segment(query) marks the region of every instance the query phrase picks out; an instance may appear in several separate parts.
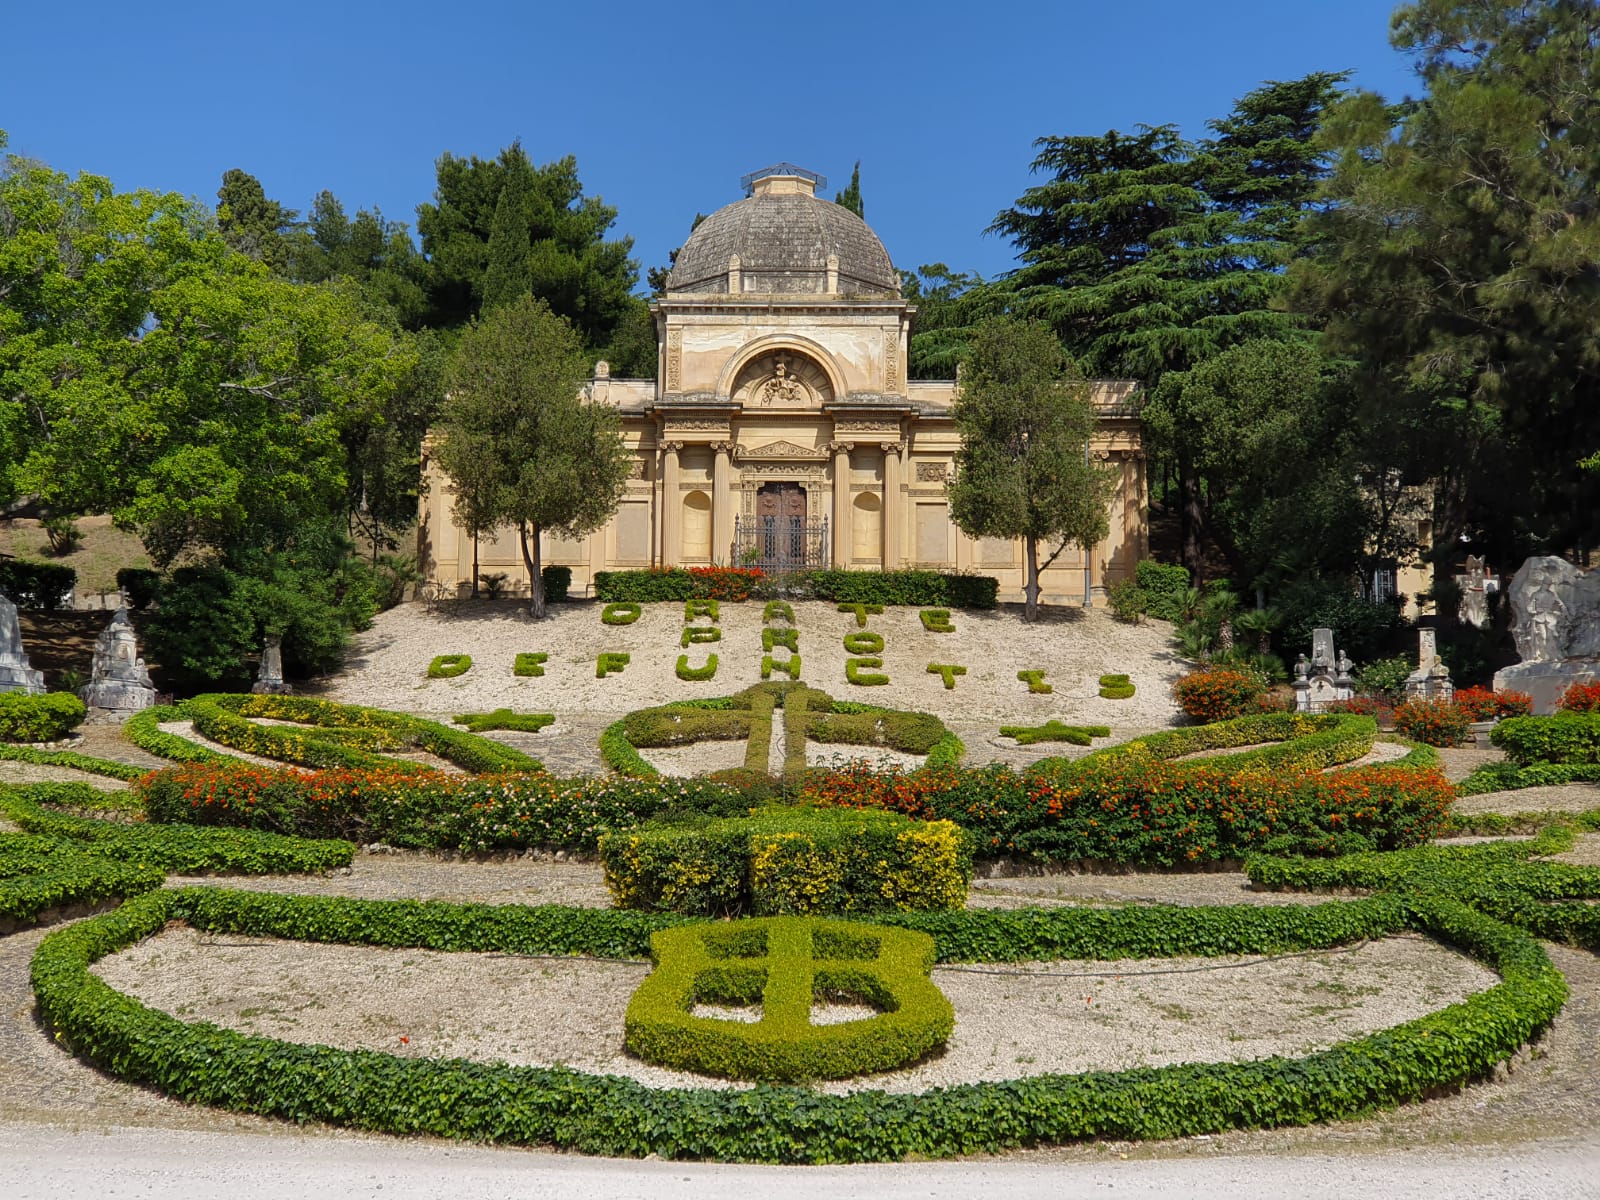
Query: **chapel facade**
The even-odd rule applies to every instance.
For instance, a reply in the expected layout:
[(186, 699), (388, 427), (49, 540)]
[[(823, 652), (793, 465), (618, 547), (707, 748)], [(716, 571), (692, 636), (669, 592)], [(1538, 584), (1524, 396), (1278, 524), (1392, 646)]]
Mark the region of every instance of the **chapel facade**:
[[(681, 249), (663, 296), (653, 303), (659, 354), (656, 380), (617, 379), (599, 362), (588, 388), (591, 401), (616, 407), (634, 463), (615, 517), (598, 532), (574, 542), (546, 537), (543, 562), (571, 566), (573, 596), (588, 595), (596, 571), (707, 565), (758, 566), (773, 572), (815, 565), (870, 570), (916, 567), (994, 574), (1003, 600), (1022, 599), (1023, 562), (1021, 541), (967, 538), (950, 521), (945, 491), (960, 440), (950, 416), (959, 381), (908, 380), (906, 366), (913, 315), (884, 245), (856, 214), (815, 194), (820, 177), (786, 163), (745, 177), (745, 196), (704, 219)], [(1147, 485), (1134, 383), (1101, 380), (1091, 386), (1098, 421), (1089, 452), (1114, 474), (1107, 538), (1087, 554), (1069, 546), (1040, 577), (1046, 601), (1082, 603), (1087, 591), (1096, 604), (1148, 551)], [(450, 484), (425, 452), (418, 557), (429, 578), (447, 589), (472, 575), (472, 540), (452, 522)], [(479, 538), (479, 572), (507, 575), (510, 590), (526, 595), (527, 582), (514, 529)]]

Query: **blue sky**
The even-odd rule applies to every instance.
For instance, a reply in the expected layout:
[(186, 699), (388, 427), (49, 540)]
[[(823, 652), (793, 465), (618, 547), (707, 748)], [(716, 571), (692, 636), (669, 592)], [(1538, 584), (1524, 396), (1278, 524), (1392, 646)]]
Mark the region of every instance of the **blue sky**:
[(682, 242), (692, 216), (737, 199), (740, 174), (787, 159), (828, 175), (830, 197), (860, 158), (867, 217), (901, 268), (936, 261), (992, 276), (1012, 265), (1011, 247), (981, 230), (1028, 186), (1033, 138), (1173, 122), (1191, 137), (1261, 80), (1294, 78), (1314, 70), (1354, 70), (1356, 83), (1395, 97), (1420, 90), (1405, 60), (1386, 43), (1392, 0), (1136, 0), (1023, 4), (822, 2), (759, 6), (719, 2), (568, 4), (335, 0), (288, 6), (161, 0), (147, 7), (82, 0), (70, 5), (11, 2), (2, 22), (6, 69), (0, 75), (0, 123), (17, 151), (68, 171), (107, 174), (118, 187), (181, 191), (213, 202), (222, 171), (237, 166), (259, 176), (270, 196), (301, 210), (325, 187), (354, 209), (373, 205), (415, 226), (415, 204), (432, 196), (434, 159), (443, 151), (489, 156), (518, 136), (537, 162), (574, 153), (585, 188), (620, 209), (615, 231), (633, 236), (642, 271)]

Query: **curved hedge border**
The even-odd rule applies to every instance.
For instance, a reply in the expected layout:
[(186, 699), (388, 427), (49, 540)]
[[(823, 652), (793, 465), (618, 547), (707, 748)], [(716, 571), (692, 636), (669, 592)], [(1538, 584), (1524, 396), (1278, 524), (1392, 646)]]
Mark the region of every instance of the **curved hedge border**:
[(1453, 945), (1500, 973), (1502, 983), (1433, 1014), (1305, 1057), (1060, 1075), (952, 1087), (915, 1095), (865, 1091), (836, 1097), (795, 1088), (653, 1090), (633, 1081), (572, 1071), (426, 1059), (291, 1044), (178, 1020), (113, 990), (89, 970), (90, 964), (179, 920), (217, 932), (435, 949), (638, 955), (649, 932), (679, 921), (633, 913), (299, 897), (202, 889), (155, 892), (46, 936), (33, 959), (32, 981), (41, 1017), (74, 1053), (115, 1075), (188, 1101), (296, 1121), (315, 1120), (388, 1133), (555, 1146), (592, 1154), (799, 1163), (882, 1161), (979, 1153), (1092, 1138), (1171, 1138), (1232, 1129), (1296, 1125), (1354, 1117), (1482, 1077), (1545, 1028), (1566, 999), (1566, 983), (1534, 939), (1446, 898), (1379, 897), (1294, 911), (1272, 908), (1075, 910), (904, 914), (883, 923), (932, 932), (941, 960), (960, 959), (962, 940), (1003, 960), (1038, 947), (1094, 945), (1094, 955), (1264, 953), (1325, 946), (1412, 929)]
[[(507, 745), (431, 721), (379, 709), (340, 704), (308, 697), (237, 694), (206, 694), (187, 701), (182, 707), (202, 735), (232, 748), (306, 767), (384, 768), (405, 771), (427, 771), (426, 766), (363, 751), (344, 743), (360, 732), (372, 743), (412, 746), (430, 752), (473, 774), (542, 771), (541, 762)], [(312, 728), (293, 729), (255, 724), (246, 717), (263, 717), (297, 722)]]
[(152, 824), (128, 824), (70, 815), (45, 809), (42, 805), (93, 803), (93, 789), (87, 785), (62, 783), (0, 788), (0, 812), (27, 833), (78, 842), (88, 853), (180, 873), (237, 872), (251, 874), (318, 873), (351, 864), (356, 847), (348, 841), (313, 840), (242, 829)]
[(153, 866), (120, 862), (85, 852), (82, 846), (64, 839), (0, 833), (0, 923), (32, 924), (49, 910), (65, 905), (90, 904), (127, 897), (161, 887), (165, 872)]
[(62, 750), (46, 750), (0, 743), (0, 760), (16, 761), (40, 765), (57, 766), (130, 782), (146, 774), (147, 769), (119, 762)]
[(1254, 766), (1289, 768), (1323, 768), (1350, 762), (1369, 754), (1377, 734), (1377, 722), (1371, 717), (1347, 714), (1301, 714), (1271, 713), (1176, 729), (1146, 736), (1103, 749), (1076, 762), (1135, 756), (1169, 761), (1202, 751), (1263, 743), (1278, 743), (1205, 760), (1208, 767), (1226, 769)]
[(124, 722), (122, 730), (130, 742), (149, 753), (170, 761), (182, 763), (237, 763), (245, 761), (235, 756), (210, 750), (180, 736), (163, 732), (158, 728), (159, 724), (191, 719), (182, 705), (156, 705), (136, 713)]
[(1559, 786), (1576, 782), (1600, 783), (1600, 764), (1586, 763), (1537, 763), (1521, 766), (1511, 762), (1481, 764), (1465, 779), (1456, 784), (1457, 795), (1470, 796), (1542, 786)]

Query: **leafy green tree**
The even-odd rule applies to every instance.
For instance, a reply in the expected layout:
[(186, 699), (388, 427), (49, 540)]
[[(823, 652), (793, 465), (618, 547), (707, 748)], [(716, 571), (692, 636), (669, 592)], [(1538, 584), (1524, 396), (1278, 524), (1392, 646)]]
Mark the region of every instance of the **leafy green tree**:
[(234, 251), (265, 264), (277, 274), (287, 274), (293, 253), (292, 236), (298, 225), (298, 213), (267, 197), (259, 179), (237, 167), (225, 172), (218, 192), (217, 223), (224, 239)]
[[(1087, 447), (1096, 420), (1086, 389), (1049, 326), (1001, 318), (987, 322), (975, 331), (962, 387), (951, 414), (962, 439), (949, 492), (951, 519), (970, 537), (1023, 538), (1025, 551), (1025, 617), (1033, 621), (1039, 607), (1039, 576), (1071, 542), (1089, 549), (1108, 533), (1107, 505), (1112, 484), (1104, 472), (1090, 465)], [(1039, 558), (1041, 542), (1049, 551), (1042, 565)]]
[[(659, 297), (665, 294), (667, 287), (667, 281), (682, 249), (681, 245), (669, 252), (667, 265), (649, 268), (647, 272), (647, 284), (652, 296)], [(691, 234), (707, 219), (707, 215), (697, 212), (691, 223)]]
[(530, 581), (534, 618), (546, 615), (540, 553), (540, 534), (547, 531), (575, 539), (596, 530), (613, 515), (626, 481), (630, 456), (623, 445), (617, 413), (580, 395), (589, 370), (578, 334), (542, 301), (526, 296), (491, 311), (463, 331), (450, 375), (450, 391), (435, 453), (442, 469), (456, 483), (458, 503), (464, 494), (483, 507), (471, 516), (483, 528), (515, 526)]
[[(573, 156), (535, 168), (516, 142), (494, 159), (459, 159), (447, 153), (438, 160), (435, 201), (418, 206), (418, 228), (430, 268), (428, 324), (438, 327), (458, 327), (480, 312), (487, 301), (501, 303), (527, 292), (570, 321), (590, 351), (606, 346), (629, 310), (638, 269), (631, 255), (632, 239), (606, 240), (605, 235), (616, 220), (616, 211), (596, 197), (584, 197)], [(513, 193), (504, 210), (493, 265), (490, 252), (502, 195), (509, 181)]]
[(968, 355), (971, 334), (984, 319), (1004, 314), (1008, 293), (986, 284), (981, 275), (954, 272), (944, 262), (921, 266), (917, 272), (901, 272), (903, 297), (917, 308), (909, 350), (909, 376), (916, 379), (951, 379), (956, 373), (958, 364)]
[(392, 309), (401, 326), (413, 330), (420, 328), (427, 306), (428, 263), (416, 247), (404, 222), (389, 221), (377, 210), (359, 210), (353, 219), (347, 216), (343, 205), (331, 192), (323, 191), (316, 196), (303, 230), (298, 233), (294, 246), (292, 274), (295, 279), (315, 283), (349, 278), (357, 282), (369, 298)]
[(1600, 443), (1600, 219), (1593, 200), (1600, 173), (1600, 96), (1594, 83), (1600, 20), (1594, 5), (1548, 0), (1517, 4), (1423, 0), (1396, 11), (1391, 41), (1414, 58), (1428, 94), (1400, 107), (1364, 91), (1341, 104), (1328, 125), (1327, 145), (1337, 158), (1322, 211), (1312, 223), (1323, 253), (1296, 272), (1296, 304), (1327, 324), (1329, 348), (1352, 359), (1368, 390), (1363, 403), (1418, 439), (1413, 450), (1433, 482), (1435, 543), (1452, 548), (1462, 534), (1497, 561), (1515, 562), (1530, 551), (1583, 553), (1600, 539), (1600, 479), (1579, 465)]
[(853, 168), (851, 180), (847, 188), (836, 194), (835, 199), (836, 203), (864, 219), (864, 205), (860, 188), (860, 161), (857, 160)]

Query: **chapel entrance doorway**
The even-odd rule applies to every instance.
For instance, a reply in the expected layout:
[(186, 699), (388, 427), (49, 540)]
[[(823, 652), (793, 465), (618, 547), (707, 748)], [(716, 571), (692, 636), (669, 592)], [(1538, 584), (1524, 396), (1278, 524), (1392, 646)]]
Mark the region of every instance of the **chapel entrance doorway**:
[(770, 573), (824, 566), (828, 561), (827, 518), (812, 519), (809, 514), (807, 493), (800, 483), (791, 481), (774, 481), (762, 485), (756, 492), (754, 518), (747, 520), (741, 516), (736, 522), (735, 537), (737, 565), (758, 567)]

